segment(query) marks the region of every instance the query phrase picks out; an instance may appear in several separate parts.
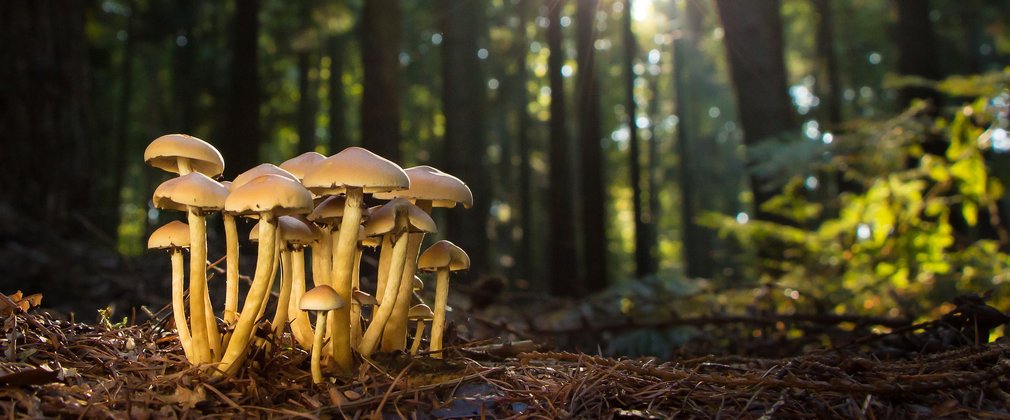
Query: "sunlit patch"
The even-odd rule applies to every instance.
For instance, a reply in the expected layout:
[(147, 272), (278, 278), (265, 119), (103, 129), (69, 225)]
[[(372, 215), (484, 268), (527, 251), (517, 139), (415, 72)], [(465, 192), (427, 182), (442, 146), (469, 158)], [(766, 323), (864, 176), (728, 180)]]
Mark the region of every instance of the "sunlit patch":
[(882, 57), (880, 53), (875, 52), (871, 52), (868, 56), (867, 60), (870, 64), (875, 65), (880, 64), (882, 60)]
[(747, 224), (749, 221), (749, 215), (745, 212), (739, 212), (736, 216), (736, 221), (740, 224)]
[(859, 224), (856, 231), (857, 238), (860, 240), (869, 240), (872, 234), (872, 230), (868, 224)]
[(833, 134), (829, 132), (825, 132), (821, 138), (821, 141), (825, 144), (832, 144), (833, 142)]
[(809, 176), (804, 180), (804, 185), (807, 189), (812, 191), (817, 189), (819, 186), (819, 180), (814, 176)]

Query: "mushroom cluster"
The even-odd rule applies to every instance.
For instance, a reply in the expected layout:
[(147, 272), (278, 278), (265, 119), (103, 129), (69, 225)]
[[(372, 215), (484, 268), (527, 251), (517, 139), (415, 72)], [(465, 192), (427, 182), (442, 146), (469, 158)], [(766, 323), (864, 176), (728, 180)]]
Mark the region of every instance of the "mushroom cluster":
[[(152, 200), (158, 209), (185, 211), (188, 223), (173, 221), (153, 232), (148, 248), (169, 250), (172, 260), (172, 301), (174, 320), (183, 350), (190, 363), (212, 365), (218, 374), (238, 374), (248, 356), (258, 324), (269, 322), (274, 340), (286, 340), (311, 352), (312, 381), (324, 382), (323, 371), (347, 375), (352, 372), (357, 357), (368, 358), (376, 351), (408, 351), (416, 355), (423, 340), (424, 321), (432, 320), (428, 354), (442, 358), (442, 333), (445, 322), (449, 272), (467, 269), (470, 261), (463, 250), (447, 241), (438, 241), (421, 254), (424, 235), (438, 231), (431, 209), (473, 205), (472, 193), (462, 180), (425, 165), (406, 169), (363, 148), (350, 147), (328, 158), (312, 151), (277, 165), (263, 164), (250, 169), (229, 181), (217, 182), (224, 169), (223, 157), (211, 144), (189, 135), (173, 134), (156, 138), (144, 152), (148, 165), (179, 175), (159, 185)], [(225, 306), (218, 312), (213, 306), (207, 286), (207, 215), (221, 212), (226, 244)], [(236, 220), (257, 219), (249, 239), (258, 243), (255, 270), (240, 306), (239, 255)], [(375, 297), (362, 289), (359, 274), (363, 247), (380, 247)], [(434, 306), (417, 304), (415, 292), (424, 285), (415, 275), (418, 270), (437, 273)], [(188, 309), (187, 313), (184, 250), (189, 249)], [(274, 287), (278, 290), (274, 313), (267, 318), (266, 310)], [(307, 248), (311, 250), (311, 288), (307, 283), (305, 261)], [(366, 194), (386, 203), (369, 209), (365, 204)], [(408, 348), (408, 326), (416, 322), (411, 344)], [(315, 327), (309, 317), (315, 314)]]

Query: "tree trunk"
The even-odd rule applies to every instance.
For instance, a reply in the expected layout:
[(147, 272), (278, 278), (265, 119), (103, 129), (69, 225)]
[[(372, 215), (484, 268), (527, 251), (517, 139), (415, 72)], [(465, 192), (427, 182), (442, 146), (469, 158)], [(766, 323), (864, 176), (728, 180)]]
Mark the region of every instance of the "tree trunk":
[(329, 115), (329, 153), (334, 154), (351, 145), (347, 138), (345, 94), (342, 78), (344, 67), (344, 46), (345, 42), (342, 35), (334, 35), (329, 38), (328, 47), (330, 54), (330, 77), (328, 81)]
[(361, 25), (361, 50), (364, 75), (361, 109), (361, 140), (362, 146), (394, 162), (401, 162), (399, 147), (400, 140), (399, 79), (399, 60), (401, 29), (401, 12), (399, 0), (369, 0), (364, 3)]
[[(897, 70), (900, 75), (921, 77), (926, 79), (935, 80), (941, 77), (936, 54), (937, 46), (936, 39), (929, 16), (931, 3), (927, 0), (892, 0), (897, 12), (897, 23), (894, 33), (899, 53), (897, 66)], [(899, 90), (899, 102), (902, 107), (906, 107), (915, 99), (923, 99), (932, 100), (934, 105), (939, 106), (940, 96), (935, 90), (923, 87), (907, 87)]]
[[(310, 75), (310, 71), (315, 63), (313, 59), (312, 49), (300, 44), (297, 53), (298, 83), (299, 98), (297, 116), (297, 128), (299, 137), (297, 155), (315, 150), (316, 142), (315, 134), (316, 128), (315, 90)], [(306, 0), (299, 2), (301, 27), (306, 29), (312, 25), (311, 6)]]
[(197, 19), (196, 15), (199, 5), (193, 0), (183, 0), (178, 3), (177, 11), (180, 21), (178, 38), (174, 40), (172, 81), (173, 91), (173, 100), (178, 106), (178, 131), (182, 133), (196, 134), (196, 105), (198, 97), (197, 88), (197, 81), (200, 76), (197, 74), (196, 51), (197, 45), (194, 32), (194, 28)]
[(698, 77), (696, 58), (701, 56), (697, 45), (701, 22), (704, 15), (700, 4), (693, 2), (685, 2), (684, 17), (680, 37), (676, 38), (674, 44), (673, 82), (675, 93), (675, 113), (679, 119), (676, 128), (676, 145), (678, 156), (678, 174), (680, 191), (683, 261), (685, 273), (689, 278), (711, 278), (714, 274), (715, 263), (712, 257), (714, 245), (714, 232), (696, 223), (695, 218), (699, 210), (706, 210), (704, 202), (695, 186), (705, 178), (699, 170), (706, 167), (705, 160), (715, 158), (709, 154), (698, 153), (696, 145), (700, 138), (700, 119), (695, 109), (700, 102), (702, 88), (697, 86), (704, 77)]
[(486, 104), (483, 71), (477, 55), (477, 40), (483, 33), (485, 2), (476, 0), (442, 0), (443, 17), (442, 24), (443, 36), (442, 53), (443, 109), (445, 119), (444, 156), (443, 170), (461, 179), (470, 186), (474, 197), (474, 207), (468, 210), (459, 210), (448, 219), (449, 223), (443, 233), (468, 252), (471, 258), (471, 265), (467, 275), (473, 279), (488, 272), (488, 253), (487, 216), (489, 209), (491, 189), (488, 174), (485, 170), (488, 166), (485, 142), (484, 111)]
[(813, 7), (819, 19), (816, 31), (816, 48), (820, 73), (819, 81), (820, 89), (820, 95), (824, 98), (827, 127), (836, 127), (842, 120), (841, 107), (841, 86), (837, 56), (834, 49), (833, 13), (830, 0), (813, 0)]
[[(4, 81), (0, 93), (0, 131), (4, 136), (4, 149), (0, 156), (0, 189), (3, 193), (3, 201), (24, 212), (36, 216), (34, 221), (60, 231), (69, 228), (70, 215), (78, 212), (89, 216), (92, 146), (88, 133), (88, 62), (84, 29), (85, 2), (78, 0), (8, 0), (0, 3), (0, 36), (3, 46), (0, 50), (0, 80)], [(72, 237), (82, 235), (66, 230)]]
[(572, 278), (577, 266), (577, 253), (575, 239), (572, 194), (570, 151), (566, 126), (566, 115), (564, 99), (564, 81), (562, 73), (564, 58), (562, 43), (561, 10), (564, 6), (564, 0), (548, 0), (548, 20), (547, 41), (550, 54), (548, 58), (549, 85), (551, 90), (550, 113), (549, 180), (548, 196), (550, 205), (549, 218), (550, 231), (548, 241), (550, 252), (550, 289), (553, 294), (559, 296), (581, 296), (585, 291), (582, 284), (576, 279)]
[(529, 42), (527, 35), (530, 7), (532, 0), (519, 0), (517, 7), (519, 17), (516, 44), (517, 80), (515, 86), (516, 102), (513, 109), (517, 114), (518, 126), (516, 130), (517, 150), (519, 158), (518, 182), (520, 209), (520, 220), (522, 233), (519, 254), (519, 277), (529, 282), (533, 277), (534, 253), (533, 206), (532, 182), (531, 175), (533, 169), (530, 164), (530, 155), (533, 151), (530, 142), (530, 117), (527, 109), (529, 102), (527, 82), (528, 78), (527, 61)]
[[(725, 45), (745, 142), (746, 146), (753, 146), (771, 137), (781, 135), (796, 129), (791, 102), (787, 92), (787, 74), (783, 59), (782, 29), (779, 0), (716, 0), (725, 35)], [(760, 176), (751, 174), (750, 181), (753, 194), (754, 216), (758, 220), (786, 222), (781, 218), (763, 210), (763, 204), (778, 193)]]
[(581, 197), (585, 271), (584, 277), (585, 291), (591, 293), (604, 289), (607, 284), (607, 244), (605, 218), (605, 206), (606, 202), (604, 193), (600, 119), (600, 101), (599, 88), (595, 68), (595, 52), (596, 16), (600, 0), (582, 0), (578, 5), (576, 22), (578, 62), (578, 83), (576, 91), (576, 102), (578, 110), (579, 142), (580, 146), (582, 191)]
[(223, 139), (220, 149), (226, 163), (225, 177), (229, 179), (259, 164), (260, 132), (260, 91), (258, 69), (258, 58), (259, 0), (237, 0), (232, 24), (233, 40), (233, 55), (230, 72), (231, 86), (225, 125), (222, 129)]
[(629, 181), (632, 191), (633, 209), (635, 274), (638, 279), (655, 273), (653, 251), (649, 245), (649, 238), (648, 227), (643, 217), (643, 203), (640, 147), (636, 120), (637, 108), (634, 92), (634, 60), (637, 53), (637, 43), (632, 29), (631, 0), (625, 0), (623, 20), (623, 32), (625, 47), (625, 53), (623, 67), (625, 72), (624, 83), (626, 98), (625, 104), (629, 134)]

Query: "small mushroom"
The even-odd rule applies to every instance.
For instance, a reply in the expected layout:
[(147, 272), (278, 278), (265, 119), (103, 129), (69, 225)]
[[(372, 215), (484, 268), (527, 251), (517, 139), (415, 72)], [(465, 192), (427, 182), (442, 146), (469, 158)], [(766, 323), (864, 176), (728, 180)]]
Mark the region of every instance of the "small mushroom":
[(311, 352), (311, 371), (313, 383), (317, 384), (325, 382), (321, 370), (320, 362), (322, 351), (323, 337), (326, 324), (327, 314), (332, 311), (341, 308), (345, 306), (345, 302), (336, 292), (333, 288), (327, 285), (321, 285), (315, 287), (304, 294), (300, 300), (300, 309), (304, 311), (312, 311), (317, 312), (315, 330)]
[(418, 261), (418, 269), (425, 271), (433, 271), (437, 273), (436, 280), (436, 288), (432, 326), (430, 349), (432, 357), (439, 358), (443, 357), (440, 351), (442, 347), (442, 336), (444, 328), (447, 303), (449, 272), (469, 269), (470, 261), (468, 255), (459, 247), (448, 241), (443, 240), (435, 243), (421, 254)]
[(424, 322), (433, 319), (433, 313), (430, 307), (424, 304), (419, 304), (411, 307), (408, 312), (408, 320), (415, 321), (416, 323), (416, 327), (413, 338), (413, 342), (410, 348), (410, 355), (416, 355), (419, 349), (424, 331)]
[(154, 231), (148, 239), (148, 249), (166, 249), (170, 253), (172, 268), (172, 303), (174, 320), (180, 341), (187, 359), (193, 362), (192, 340), (185, 312), (184, 285), (185, 268), (182, 254), (184, 249), (190, 246), (189, 226), (179, 221), (172, 221)]
[(308, 222), (292, 216), (282, 216), (277, 219), (282, 243), (281, 256), (282, 275), (280, 292), (273, 319), (271, 323), (275, 337), (280, 337), (291, 316), (289, 312), (289, 303), (291, 299), (294, 283), (300, 283), (300, 291), (304, 291), (304, 247), (318, 238), (318, 230)]
[(362, 335), (362, 314), (361, 310), (363, 306), (373, 306), (378, 304), (376, 300), (372, 295), (357, 289), (352, 290), (351, 323), (351, 344), (355, 349), (360, 343)]
[(327, 158), (318, 152), (310, 151), (297, 156), (286, 161), (280, 164), (279, 167), (289, 172), (301, 181), (307, 172), (311, 169), (319, 162)]

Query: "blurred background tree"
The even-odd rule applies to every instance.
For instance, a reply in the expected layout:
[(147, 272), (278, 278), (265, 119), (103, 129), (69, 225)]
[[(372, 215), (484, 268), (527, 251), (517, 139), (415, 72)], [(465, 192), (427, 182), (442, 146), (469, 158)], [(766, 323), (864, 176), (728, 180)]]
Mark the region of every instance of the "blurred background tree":
[[(351, 145), (366, 146), (406, 167), (427, 163), (460, 177), (474, 189), (475, 207), (441, 214), (443, 232), (469, 251), (474, 263), (470, 278), (501, 278), (510, 289), (579, 297), (642, 278), (707, 278), (730, 285), (797, 276), (795, 260), (841, 285), (853, 270), (821, 267), (825, 260), (859, 257), (823, 230), (841, 220), (850, 238), (859, 238), (866, 221), (849, 214), (854, 203), (929, 193), (945, 170), (954, 181), (939, 195), (905, 203), (929, 207), (941, 197), (955, 208), (940, 224), (932, 214), (895, 213), (894, 218), (934, 224), (921, 235), (939, 235), (950, 224), (950, 242), (930, 257), (952, 264), (982, 255), (1001, 258), (1004, 204), (1000, 189), (958, 189), (965, 185), (987, 185), (958, 166), (964, 152), (950, 150), (987, 132), (990, 140), (974, 161), (993, 186), (1007, 181), (1005, 132), (985, 131), (1001, 120), (993, 105), (1006, 85), (1004, 69), (1010, 62), (1010, 10), (997, 1), (835, 0), (446, 0), (436, 3), (400, 0), (276, 1), (71, 0), (64, 2), (14, 0), (0, 5), (0, 128), (4, 132), (1, 181), (4, 204), (27, 214), (39, 214), (62, 235), (98, 239), (127, 256), (141, 254), (146, 234), (165, 220), (148, 199), (164, 175), (146, 169), (139, 157), (146, 142), (163, 133), (186, 132), (215, 143), (226, 157), (228, 178), (261, 162), (277, 163), (307, 150), (330, 153)], [(906, 260), (881, 269), (877, 258), (858, 269), (902, 285), (895, 273), (923, 268)], [(867, 143), (876, 129), (903, 127), (902, 141)], [(875, 253), (894, 252), (874, 227)], [(982, 73), (989, 78), (939, 81), (953, 75)], [(784, 234), (755, 236), (753, 225)], [(907, 273), (904, 282), (923, 282), (922, 276)], [(811, 251), (811, 237), (826, 241)]]

